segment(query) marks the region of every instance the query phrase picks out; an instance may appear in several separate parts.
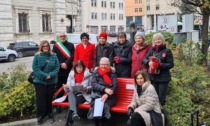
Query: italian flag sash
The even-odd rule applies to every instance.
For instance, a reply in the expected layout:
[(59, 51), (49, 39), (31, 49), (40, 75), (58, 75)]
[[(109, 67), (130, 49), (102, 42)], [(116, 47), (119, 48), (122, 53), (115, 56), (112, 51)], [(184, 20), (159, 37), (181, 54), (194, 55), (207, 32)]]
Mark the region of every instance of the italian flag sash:
[(56, 41), (55, 45), (67, 59), (70, 58), (71, 53), (69, 51), (63, 44), (59, 39), (57, 35), (56, 37)]

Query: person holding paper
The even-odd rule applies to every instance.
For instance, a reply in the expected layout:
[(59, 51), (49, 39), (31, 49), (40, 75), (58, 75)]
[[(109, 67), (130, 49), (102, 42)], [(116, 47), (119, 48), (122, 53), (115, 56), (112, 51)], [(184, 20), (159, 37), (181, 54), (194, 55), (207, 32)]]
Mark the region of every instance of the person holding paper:
[[(69, 110), (66, 122), (66, 126), (70, 126), (73, 125), (74, 121), (78, 119), (77, 109), (77, 105), (85, 102), (90, 103), (91, 99), (90, 94), (92, 89), (90, 83), (91, 75), (88, 69), (86, 69), (85, 64), (80, 60), (79, 60), (74, 64), (73, 69), (70, 73), (67, 80), (67, 84), (64, 84), (63, 86), (65, 91), (68, 92)], [(78, 91), (73, 90), (73, 86), (83, 87), (85, 87), (80, 89), (82, 90), (78, 92)], [(83, 86), (80, 86), (81, 85)]]
[(134, 77), (134, 83), (135, 83), (134, 87), (134, 92), (132, 101), (128, 107), (128, 114), (130, 117), (130, 118), (127, 123), (128, 126), (163, 126), (162, 116), (161, 111), (161, 107), (159, 101), (158, 96), (154, 88), (149, 79), (148, 75), (146, 71), (137, 71)]
[[(104, 57), (100, 58), (99, 67), (94, 70), (92, 74), (91, 84), (92, 86), (92, 92), (91, 97), (93, 98), (92, 100), (91, 107), (89, 111), (89, 113), (93, 112), (94, 110), (94, 105), (95, 99), (100, 98), (103, 103), (104, 101), (103, 114), (102, 116), (97, 118), (95, 117), (94, 116), (95, 122), (95, 126), (101, 126), (102, 124), (102, 118), (104, 117), (107, 119), (111, 119), (110, 108), (116, 104), (116, 96), (115, 94), (118, 86), (116, 73), (115, 72), (110, 66), (110, 62), (108, 58)], [(89, 115), (88, 113), (88, 118), (91, 119), (91, 114)], [(92, 116), (93, 118), (93, 115)]]
[(164, 36), (160, 33), (157, 33), (153, 35), (153, 40), (152, 38), (153, 44), (153, 46), (146, 55), (143, 60), (143, 63), (150, 68), (148, 70), (149, 76), (151, 81), (154, 86), (157, 93), (158, 94), (161, 105), (164, 106), (166, 102), (166, 98), (167, 92), (169, 85), (170, 79), (171, 81), (171, 76), (170, 69), (173, 68), (174, 64), (173, 59), (173, 55), (171, 51), (171, 50), (166, 47), (165, 42)]

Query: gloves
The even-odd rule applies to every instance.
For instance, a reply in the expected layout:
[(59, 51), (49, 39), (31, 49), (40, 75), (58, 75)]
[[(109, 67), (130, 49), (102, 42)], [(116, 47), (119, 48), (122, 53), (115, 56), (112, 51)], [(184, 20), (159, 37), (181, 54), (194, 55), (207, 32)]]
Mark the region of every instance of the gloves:
[(159, 65), (159, 63), (157, 62), (153, 62), (152, 65), (152, 67), (156, 69)]
[(127, 116), (131, 116), (134, 111), (135, 110), (131, 107), (129, 107), (128, 110), (127, 114), (129, 115)]
[(115, 56), (114, 59), (115, 63), (120, 63), (121, 62), (121, 58), (119, 56)]

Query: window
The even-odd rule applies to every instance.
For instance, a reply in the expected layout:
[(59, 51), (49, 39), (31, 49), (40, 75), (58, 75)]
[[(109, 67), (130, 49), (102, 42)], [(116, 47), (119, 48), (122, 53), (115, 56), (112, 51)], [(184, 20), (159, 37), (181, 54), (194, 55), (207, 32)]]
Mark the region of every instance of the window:
[(110, 16), (110, 20), (115, 20), (115, 14), (111, 13)]
[(42, 31), (45, 32), (51, 32), (51, 16), (48, 14), (43, 14), (42, 17)]
[(139, 8), (139, 12), (142, 12), (142, 8)]
[(150, 10), (150, 6), (148, 4), (147, 6), (147, 10)]
[(156, 10), (159, 10), (160, 8), (158, 3), (156, 6)]
[(107, 14), (105, 13), (101, 13), (102, 15), (102, 20), (107, 20)]
[(115, 8), (115, 2), (110, 2), (110, 8)]
[(135, 12), (138, 12), (138, 8), (135, 8)]
[(123, 20), (123, 14), (119, 14), (119, 20)]
[(28, 14), (24, 13), (19, 13), (18, 16), (19, 20), (18, 24), (19, 22), (19, 31), (20, 33), (29, 32), (28, 25)]
[(135, 4), (141, 4), (142, 2), (142, 0), (135, 0)]
[(97, 13), (92, 12), (91, 15), (91, 19), (97, 19)]
[(123, 3), (119, 3), (119, 9), (122, 10), (123, 10)]
[(101, 7), (102, 7), (106, 8), (106, 1), (101, 1)]
[(97, 5), (97, 0), (91, 0), (91, 6), (96, 7)]

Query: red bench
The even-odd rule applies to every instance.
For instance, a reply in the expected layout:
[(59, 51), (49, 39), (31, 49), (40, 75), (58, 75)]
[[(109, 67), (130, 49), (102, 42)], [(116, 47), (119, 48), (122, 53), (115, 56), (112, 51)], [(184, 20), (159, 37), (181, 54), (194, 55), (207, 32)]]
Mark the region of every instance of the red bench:
[[(117, 97), (117, 104), (115, 106), (111, 107), (111, 112), (126, 113), (127, 113), (127, 106), (131, 103), (133, 94), (134, 83), (134, 79), (130, 78), (119, 78), (117, 79), (118, 81), (118, 88), (116, 93)], [(58, 106), (69, 107), (69, 103), (68, 102), (64, 102), (58, 103), (54, 102), (54, 100), (53, 99), (52, 104), (53, 108), (54, 106)], [(90, 104), (80, 104), (79, 103), (78, 108), (86, 109), (89, 109), (90, 108)], [(55, 99), (58, 94), (63, 90), (63, 87), (61, 87), (56, 93), (55, 91), (54, 98)], [(67, 93), (64, 93), (64, 95), (67, 95)]]

